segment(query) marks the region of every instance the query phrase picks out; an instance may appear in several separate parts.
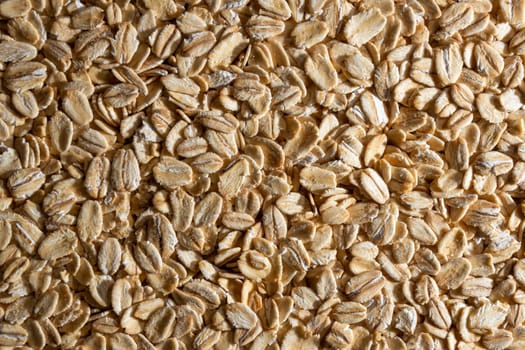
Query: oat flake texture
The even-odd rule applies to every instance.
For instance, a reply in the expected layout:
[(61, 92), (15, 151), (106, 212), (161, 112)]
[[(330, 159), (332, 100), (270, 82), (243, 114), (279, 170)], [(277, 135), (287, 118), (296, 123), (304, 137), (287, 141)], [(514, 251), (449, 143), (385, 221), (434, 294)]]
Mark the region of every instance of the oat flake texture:
[(0, 349), (149, 350), (329, 350), (525, 350), (525, 257), (522, 243), (525, 226), (525, 0), (0, 0)]

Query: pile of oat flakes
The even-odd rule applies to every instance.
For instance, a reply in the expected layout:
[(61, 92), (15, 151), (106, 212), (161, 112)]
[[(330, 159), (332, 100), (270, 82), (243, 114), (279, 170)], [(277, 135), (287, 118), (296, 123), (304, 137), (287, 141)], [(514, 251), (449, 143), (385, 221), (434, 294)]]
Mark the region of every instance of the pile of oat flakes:
[(186, 0), (2, 0), (0, 4), (0, 349), (215, 349), (496, 350), (525, 348), (525, 261), (521, 244), (525, 223), (525, 112), (524, 108), (525, 0)]

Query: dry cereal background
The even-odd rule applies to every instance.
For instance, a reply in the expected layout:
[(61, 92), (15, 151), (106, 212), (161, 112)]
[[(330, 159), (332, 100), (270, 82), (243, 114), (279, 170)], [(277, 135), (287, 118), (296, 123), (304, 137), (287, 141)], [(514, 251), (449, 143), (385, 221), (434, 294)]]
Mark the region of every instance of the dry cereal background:
[(525, 205), (525, 111), (524, 106), (525, 0), (0, 0), (0, 349), (156, 350), (317, 350), (525, 350), (525, 262), (523, 240)]

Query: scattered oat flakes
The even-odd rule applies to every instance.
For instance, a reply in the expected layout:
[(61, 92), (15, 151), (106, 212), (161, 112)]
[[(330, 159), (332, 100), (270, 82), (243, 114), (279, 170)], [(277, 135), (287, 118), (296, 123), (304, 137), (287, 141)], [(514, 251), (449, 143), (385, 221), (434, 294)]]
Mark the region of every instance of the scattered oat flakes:
[(0, 2), (0, 266), (0, 348), (33, 349), (375, 349), (525, 349), (525, 260), (522, 247), (525, 205), (525, 110), (524, 105), (525, 1), (333, 0), (178, 1), (172, 0), (90, 1), (4, 0)]

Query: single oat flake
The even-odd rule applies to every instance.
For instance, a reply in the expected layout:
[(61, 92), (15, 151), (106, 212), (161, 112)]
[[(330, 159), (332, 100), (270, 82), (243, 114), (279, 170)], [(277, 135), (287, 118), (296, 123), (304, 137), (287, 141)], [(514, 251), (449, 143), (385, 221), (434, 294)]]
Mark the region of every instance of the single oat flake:
[(525, 259), (522, 248), (525, 225), (525, 0), (248, 0), (236, 1), (126, 0), (0, 0), (0, 289), (0, 349), (311, 350), (315, 349), (376, 350), (520, 350), (525, 349)]

